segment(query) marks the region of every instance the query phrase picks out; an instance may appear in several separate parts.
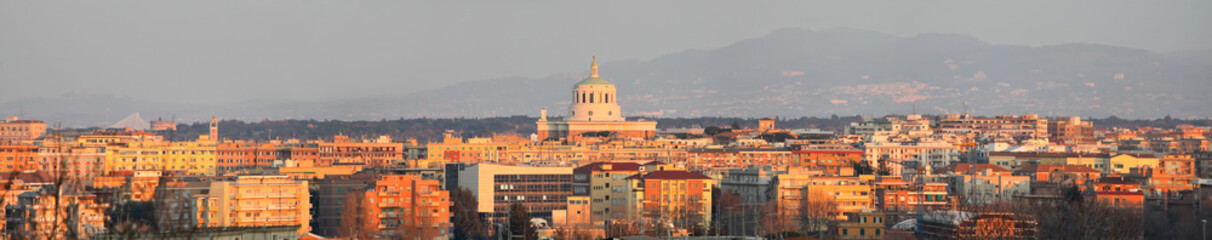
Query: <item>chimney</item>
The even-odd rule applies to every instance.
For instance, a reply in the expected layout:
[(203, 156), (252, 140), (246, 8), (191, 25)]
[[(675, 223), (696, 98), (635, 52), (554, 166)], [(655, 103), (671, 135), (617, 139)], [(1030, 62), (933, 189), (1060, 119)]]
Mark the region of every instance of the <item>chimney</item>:
[(546, 108), (541, 108), (541, 112), (540, 116), (539, 121), (547, 121), (547, 112)]

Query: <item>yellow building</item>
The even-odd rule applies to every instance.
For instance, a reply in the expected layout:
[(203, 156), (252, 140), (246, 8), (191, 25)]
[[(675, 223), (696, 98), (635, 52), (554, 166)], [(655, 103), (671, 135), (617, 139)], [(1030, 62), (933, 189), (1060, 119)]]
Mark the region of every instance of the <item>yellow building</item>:
[(190, 142), (173, 142), (168, 144), (163, 148), (161, 156), (162, 161), (159, 169), (165, 171), (182, 171), (192, 175), (213, 175), (215, 172), (216, 161), (217, 157), (216, 152), (216, 145), (215, 141), (211, 140), (208, 135), (201, 135), (197, 140)]
[(1080, 165), (1108, 172), (1108, 154), (1094, 154), (1063, 152), (989, 152), (989, 162), (1007, 169), (1016, 169), (1021, 166), (1028, 165), (1044, 164), (1063, 165)]
[(192, 196), (193, 205), (197, 207), (192, 213), (194, 221), (199, 227), (256, 227), (279, 226), (300, 226), (297, 233), (304, 234), (311, 230), (309, 222), (311, 218), (308, 185), (307, 181), (296, 181), (287, 176), (240, 176), (230, 180), (210, 182), (208, 193), (200, 193)]
[(1157, 168), (1160, 159), (1156, 156), (1143, 154), (1119, 154), (1109, 158), (1109, 162), (1105, 165), (1109, 168), (1103, 172), (1108, 172), (1125, 174), (1129, 173), (1131, 168)]
[[(780, 210), (790, 214), (801, 213), (800, 206), (807, 202), (824, 201), (831, 201), (836, 202), (838, 215), (837, 220), (847, 220), (846, 213), (850, 213), (873, 209), (871, 196), (872, 190), (867, 181), (858, 177), (822, 176), (813, 176), (793, 169), (787, 173), (777, 175), (779, 183), (777, 191), (778, 202)], [(827, 196), (822, 199), (816, 196)]]
[[(442, 143), (431, 143), (427, 145), (428, 159), (432, 162), (458, 162), (471, 164), (483, 161), (494, 162), (498, 161), (500, 155), (510, 148), (510, 144), (506, 143), (498, 143), (489, 138), (471, 138), (464, 140), (463, 138), (453, 137), (451, 133), (446, 133)], [(441, 166), (440, 164), (435, 166)]]
[(162, 167), (162, 157), (163, 147), (168, 144), (158, 141), (134, 141), (129, 143), (114, 144), (106, 149), (106, 155), (103, 168), (105, 173), (117, 171), (157, 170)]
[(848, 213), (847, 221), (839, 222), (831, 232), (836, 237), (833, 239), (868, 239), (872, 240), (885, 239), (885, 214), (881, 212), (868, 211), (860, 212)]
[(358, 165), (334, 165), (336, 166), (318, 167), (307, 167), (285, 166), (277, 168), (278, 174), (290, 176), (295, 179), (303, 180), (312, 179), (323, 179), (330, 175), (350, 175), (362, 170), (364, 166)]

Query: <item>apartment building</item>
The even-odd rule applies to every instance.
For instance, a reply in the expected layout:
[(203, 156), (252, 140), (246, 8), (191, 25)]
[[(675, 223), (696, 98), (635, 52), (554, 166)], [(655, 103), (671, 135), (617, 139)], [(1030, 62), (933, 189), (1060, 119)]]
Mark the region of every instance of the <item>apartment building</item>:
[(302, 234), (311, 231), (309, 221), (311, 220), (308, 182), (294, 180), (287, 176), (238, 176), (232, 177), (196, 178), (183, 181), (162, 183), (156, 194), (157, 206), (169, 206), (165, 208), (156, 207), (158, 225), (164, 229), (181, 228), (229, 227), (299, 226), (297, 233)]
[(644, 168), (640, 163), (632, 162), (598, 162), (583, 165), (573, 169), (572, 196), (587, 196), (590, 200), (590, 222), (597, 226), (604, 226), (607, 220), (624, 219), (630, 217), (626, 208), (630, 205), (627, 201), (629, 193), (626, 178), (642, 173)]
[(719, 181), (719, 188), (724, 191), (728, 191), (741, 197), (742, 203), (747, 204), (760, 204), (769, 202), (775, 198), (774, 194), (774, 190), (777, 186), (778, 179), (777, 178), (778, 174), (786, 173), (788, 171), (777, 170), (773, 167), (769, 166), (750, 166), (743, 168), (729, 169)]
[(425, 179), (416, 175), (374, 175), (363, 178), (366, 184), (352, 191), (347, 192), (345, 200), (341, 206), (339, 236), (360, 239), (447, 239), (451, 236), (449, 232), (451, 215), (449, 211), (451, 204), (448, 191), (442, 190), (439, 180)]
[(508, 214), (509, 206), (514, 203), (520, 203), (528, 208), (532, 217), (550, 219), (553, 210), (566, 210), (568, 198), (572, 193), (572, 179), (573, 167), (516, 166), (485, 163), (480, 163), (460, 169), (457, 174), (457, 186), (469, 189), (477, 198), (478, 203), (477, 211), (488, 216), (495, 222), (503, 222)]
[(17, 117), (11, 116), (0, 122), (0, 142), (22, 142), (31, 141), (42, 137), (46, 132), (47, 126), (45, 122), (34, 120), (22, 120)]
[(885, 239), (885, 213), (876, 211), (864, 211), (858, 212), (847, 213), (846, 221), (842, 221), (837, 223), (832, 227), (830, 232), (834, 239), (876, 240)]
[(687, 164), (704, 168), (729, 167), (740, 167), (757, 165), (766, 166), (789, 166), (797, 161), (790, 150), (778, 149), (748, 148), (696, 148), (687, 150)]
[(949, 195), (962, 197), (966, 203), (979, 205), (988, 204), (998, 201), (1009, 201), (1018, 196), (1030, 194), (1030, 183), (1032, 179), (1027, 176), (1013, 176), (1012, 171), (993, 164), (953, 164), (953, 165), (934, 171), (947, 184), (947, 191)]
[(216, 143), (206, 135), (201, 135), (196, 141), (182, 142), (174, 142), (168, 143), (163, 149), (161, 155), (162, 161), (158, 169), (166, 171), (179, 171), (195, 175), (214, 175), (216, 171), (217, 158)]
[[(845, 213), (856, 212), (873, 209), (871, 196), (872, 189), (867, 180), (856, 177), (830, 176), (816, 176), (805, 174), (792, 170), (787, 173), (778, 175), (777, 197), (779, 209), (789, 215), (795, 215), (800, 213), (800, 207), (807, 202), (816, 201), (832, 201), (836, 203), (839, 220), (846, 220)], [(826, 196), (825, 199), (819, 199), (813, 196)]]
[(793, 166), (800, 166), (815, 170), (821, 171), (827, 174), (840, 175), (843, 168), (850, 168), (855, 163), (863, 161), (863, 156), (865, 152), (848, 145), (838, 144), (817, 144), (803, 146), (799, 150), (791, 151), (795, 160)]
[(38, 168), (37, 161), (39, 153), (39, 147), (31, 144), (13, 143), (0, 143), (0, 165), (3, 165), (1, 171), (22, 171), (37, 170)]
[[(49, 186), (37, 191), (31, 191), (20, 194), (16, 202), (5, 207), (7, 221), (5, 229), (9, 239), (87, 239), (106, 232), (105, 222), (106, 218), (105, 214), (108, 204), (99, 202), (95, 195), (84, 190), (82, 186), (72, 184), (60, 186)], [(61, 192), (58, 188), (63, 188)]]
[(400, 163), (404, 160), (403, 150), (404, 148), (404, 143), (393, 143), (390, 137), (384, 136), (371, 140), (355, 141), (348, 138), (348, 136), (336, 135), (332, 142), (322, 142), (318, 144), (318, 150), (319, 156), (317, 165), (324, 166), (328, 166), (341, 163), (348, 163), (363, 164), (374, 167), (379, 166), (383, 167), (390, 166)]
[(73, 144), (45, 143), (38, 149), (38, 155), (36, 165), (38, 171), (49, 173), (53, 177), (57, 178), (61, 176), (71, 181), (87, 186), (92, 184), (93, 179), (105, 173), (104, 168), (105, 153), (102, 148), (92, 147), (84, 147), (70, 146)]
[(627, 186), (632, 194), (628, 201), (631, 205), (630, 210), (647, 220), (663, 224), (671, 224), (676, 228), (687, 229), (698, 226), (708, 226), (712, 219), (712, 187), (716, 184), (715, 180), (703, 174), (681, 170), (673, 171), (656, 171), (645, 174), (638, 174), (627, 178), (628, 182)]

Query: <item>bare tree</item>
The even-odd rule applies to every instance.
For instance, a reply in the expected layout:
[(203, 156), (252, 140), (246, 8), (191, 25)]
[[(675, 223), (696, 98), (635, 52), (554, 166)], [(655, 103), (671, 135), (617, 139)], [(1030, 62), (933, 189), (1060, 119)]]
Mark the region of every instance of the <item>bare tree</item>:
[[(1062, 198), (1050, 201), (1027, 202), (1021, 201), (997, 201), (991, 204), (979, 205), (961, 203), (956, 207), (958, 211), (974, 214), (1019, 214), (1019, 218), (1028, 218), (1035, 223), (1035, 237), (1039, 239), (1142, 239), (1144, 231), (1144, 220), (1143, 209), (1136, 207), (1122, 207), (1082, 194), (1075, 185), (1065, 189)], [(978, 229), (972, 237), (979, 239), (1005, 238), (997, 234), (1006, 233), (995, 231), (1004, 228), (989, 227), (989, 229)]]
[(798, 217), (802, 231), (806, 233), (816, 232), (817, 236), (823, 238), (825, 233), (829, 225), (836, 221), (836, 217), (841, 214), (837, 201), (825, 192), (820, 190), (807, 190), (801, 191), (801, 197), (799, 202)]

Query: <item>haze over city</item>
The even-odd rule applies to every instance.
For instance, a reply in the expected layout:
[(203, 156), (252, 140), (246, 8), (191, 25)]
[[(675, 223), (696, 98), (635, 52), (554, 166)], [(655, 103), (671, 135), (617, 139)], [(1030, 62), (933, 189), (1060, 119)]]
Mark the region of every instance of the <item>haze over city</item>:
[[(584, 74), (585, 59), (596, 54), (608, 70), (629, 71), (623, 63), (647, 62), (668, 54), (716, 49), (785, 29), (828, 30), (837, 28), (867, 30), (904, 38), (934, 33), (968, 36), (990, 44), (1039, 47), (1075, 43), (1099, 44), (1141, 50), (1206, 64), (1212, 45), (1212, 32), (1207, 28), (1209, 3), (1201, 1), (1143, 3), (1131, 1), (1012, 2), (927, 1), (823, 2), (658, 2), (636, 1), (608, 2), (508, 3), (325, 2), (321, 1), (252, 3), (235, 1), (171, 2), (124, 1), (103, 3), (82, 3), (5, 1), (0, 8), (0, 50), (0, 78), (10, 85), (0, 91), (0, 111), (15, 112), (28, 105), (26, 115), (82, 125), (99, 125), (135, 112), (164, 118), (179, 114), (183, 120), (202, 121), (211, 113), (228, 113), (229, 117), (246, 119), (321, 118), (357, 120), (384, 117), (421, 117), (404, 113), (377, 113), (373, 108), (357, 113), (244, 114), (230, 106), (281, 103), (328, 104), (420, 94), (463, 82), (514, 77), (537, 79), (570, 74)], [(814, 116), (829, 114), (888, 114), (888, 108), (857, 112), (765, 111), (677, 114), (667, 116), (759, 115)], [(106, 103), (88, 107), (110, 109), (108, 113), (82, 117), (59, 113), (82, 110), (33, 110), (40, 105), (80, 105)], [(414, 109), (408, 112), (432, 112), (427, 116), (472, 117), (535, 113), (527, 108), (487, 114)], [(1057, 114), (1115, 115), (1144, 118), (1159, 117), (1168, 113), (1132, 114), (1110, 110), (1081, 111), (1053, 111)], [(808, 71), (806, 83), (837, 80)], [(72, 102), (66, 96), (107, 96), (106, 98)], [(704, 57), (704, 61), (731, 61), (743, 66), (748, 60)], [(1178, 116), (1209, 116), (1205, 109), (1194, 113), (1169, 113)], [(765, 82), (767, 77), (747, 76), (744, 81)], [(993, 109), (986, 113), (1022, 112), (1017, 109)], [(616, 78), (630, 82), (634, 77), (614, 73)], [(905, 54), (899, 50), (880, 53), (889, 56)], [(684, 112), (705, 107), (669, 108)], [(674, 72), (674, 68), (653, 67), (655, 71)], [(994, 80), (1012, 83), (1023, 79), (1006, 78)], [(666, 112), (670, 109), (642, 109), (646, 112)], [(835, 99), (823, 98), (803, 100), (821, 102)], [(931, 103), (923, 103), (922, 109), (934, 109)], [(177, 113), (163, 108), (188, 109)], [(576, 77), (563, 78), (569, 85)]]

